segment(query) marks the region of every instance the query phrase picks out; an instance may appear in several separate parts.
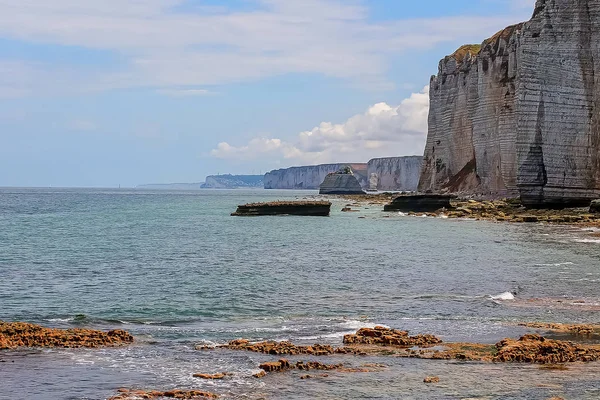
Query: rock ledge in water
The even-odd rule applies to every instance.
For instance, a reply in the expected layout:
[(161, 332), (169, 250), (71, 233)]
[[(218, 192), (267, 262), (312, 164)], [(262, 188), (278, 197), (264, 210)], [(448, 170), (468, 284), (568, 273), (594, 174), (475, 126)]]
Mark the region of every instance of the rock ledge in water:
[(68, 330), (46, 328), (41, 326), (32, 324), (19, 322), (11, 323), (0, 321), (0, 349), (13, 349), (21, 347), (37, 347), (90, 348), (116, 346), (132, 343), (135, 339), (128, 332), (121, 330), (113, 330), (106, 332), (96, 330), (84, 329), (66, 329)]
[(262, 216), (285, 215), (310, 216), (329, 216), (331, 207), (331, 202), (325, 201), (281, 201), (277, 202), (257, 203), (251, 203), (238, 206), (237, 211), (231, 214), (233, 216)]
[(411, 347), (418, 346), (420, 347), (431, 346), (442, 343), (442, 340), (432, 335), (427, 334), (425, 335), (409, 336), (408, 332), (404, 331), (378, 326), (372, 329), (370, 328), (363, 328), (359, 330), (354, 334), (345, 335), (343, 340), (344, 344), (369, 344), (387, 345), (403, 347)]
[(215, 399), (219, 397), (217, 394), (199, 390), (182, 390), (178, 389), (167, 391), (155, 391), (157, 390), (149, 391), (139, 390), (119, 389), (119, 394), (108, 399), (111, 400), (124, 400), (147, 399), (151, 399), (170, 398), (191, 400), (200, 399)]
[(449, 195), (431, 194), (414, 194), (412, 195), (404, 195), (397, 197), (389, 204), (385, 205), (384, 211), (419, 212), (433, 212), (444, 208), (449, 209), (452, 207), (450, 202), (454, 197)]

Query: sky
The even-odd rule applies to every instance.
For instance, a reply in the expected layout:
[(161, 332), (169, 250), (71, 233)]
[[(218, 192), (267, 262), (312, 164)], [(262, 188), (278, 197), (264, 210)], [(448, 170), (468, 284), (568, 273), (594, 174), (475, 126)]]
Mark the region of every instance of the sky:
[(277, 168), (333, 162), (365, 162), (372, 158), (423, 154), (427, 128), (429, 78), (437, 72), (438, 61), (464, 43), (478, 43), (507, 26), (530, 18), (535, 0), (277, 0), (0, 0), (0, 186), (71, 187), (130, 187), (146, 183), (200, 182), (210, 174), (261, 174)]

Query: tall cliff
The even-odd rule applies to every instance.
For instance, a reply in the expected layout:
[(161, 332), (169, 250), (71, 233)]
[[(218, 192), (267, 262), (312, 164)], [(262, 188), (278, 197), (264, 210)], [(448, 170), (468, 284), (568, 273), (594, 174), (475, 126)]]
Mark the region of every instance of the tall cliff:
[(350, 166), (362, 186), (366, 188), (367, 182), (367, 164), (354, 163), (348, 164), (327, 164), (312, 166), (306, 166), (275, 170), (268, 173), (264, 176), (264, 189), (318, 189), (328, 174), (333, 173), (347, 166)]
[(418, 186), (423, 157), (419, 156), (411, 156), (409, 157), (401, 157), (381, 158), (373, 159), (368, 162), (368, 167), (367, 172), (370, 179), (374, 178), (373, 183), (375, 187), (369, 187), (369, 189), (373, 189), (381, 191), (416, 191)]
[(505, 29), (477, 46), (464, 46), (440, 62), (438, 74), (431, 79), (429, 129), (419, 189), (424, 190), (476, 193), (492, 195), (520, 195), (525, 203), (537, 206), (586, 203), (589, 199), (600, 197), (600, 107), (600, 0), (537, 0), (532, 20)]

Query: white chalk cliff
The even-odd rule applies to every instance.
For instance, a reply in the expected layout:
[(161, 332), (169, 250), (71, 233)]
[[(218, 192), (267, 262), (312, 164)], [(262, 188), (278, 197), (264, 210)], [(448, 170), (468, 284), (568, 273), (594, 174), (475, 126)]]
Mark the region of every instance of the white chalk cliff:
[(438, 74), (431, 79), (429, 130), (418, 190), (473, 193), (496, 195), (520, 195), (526, 204), (537, 205), (582, 204), (600, 195), (600, 0), (537, 0), (532, 20), (505, 29), (480, 45), (464, 46), (440, 62)]

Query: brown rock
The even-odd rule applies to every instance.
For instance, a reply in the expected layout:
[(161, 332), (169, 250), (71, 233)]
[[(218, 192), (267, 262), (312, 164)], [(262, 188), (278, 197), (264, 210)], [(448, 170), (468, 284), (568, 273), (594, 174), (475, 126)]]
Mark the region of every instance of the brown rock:
[(69, 329), (67, 330), (47, 328), (37, 325), (19, 322), (13, 323), (4, 322), (0, 321), (0, 349), (10, 349), (22, 347), (52, 347), (75, 348), (85, 347), (88, 348), (115, 346), (132, 343), (134, 339), (128, 332), (121, 330), (113, 330), (106, 332), (96, 330), (82, 329)]
[(407, 347), (420, 346), (430, 346), (442, 343), (442, 340), (432, 335), (425, 335), (409, 336), (407, 332), (378, 326), (373, 329), (369, 328), (360, 329), (356, 334), (344, 335), (344, 344), (373, 344), (389, 346)]
[(426, 383), (430, 384), (431, 383), (439, 383), (441, 378), (433, 376), (429, 376), (425, 378), (423, 382)]
[(253, 377), (257, 378), (261, 378), (265, 376), (266, 376), (266, 372), (263, 370), (262, 370), (258, 372), (254, 374), (253, 373)]
[(220, 380), (225, 378), (228, 374), (226, 373), (206, 374), (204, 373), (198, 373), (193, 375), (193, 377), (198, 378), (210, 380)]
[(532, 334), (521, 337), (519, 340), (505, 339), (496, 345), (498, 352), (492, 361), (499, 362), (520, 362), (546, 364), (557, 364), (580, 361), (587, 362), (600, 360), (600, 350), (595, 348), (587, 347), (567, 341), (562, 341), (547, 339), (539, 335)]
[(109, 400), (124, 400), (147, 399), (171, 398), (188, 400), (203, 399), (215, 399), (219, 397), (217, 394), (199, 390), (183, 390), (177, 389), (163, 392), (159, 391), (148, 391), (138, 390), (118, 389), (119, 394), (108, 399)]
[(220, 348), (226, 348), (232, 350), (241, 350), (274, 355), (312, 355), (319, 356), (335, 354), (353, 354), (357, 351), (346, 347), (334, 348), (329, 345), (315, 344), (311, 346), (294, 345), (290, 341), (278, 342), (270, 341), (255, 343), (250, 343), (248, 340), (242, 339), (231, 341), (228, 345), (217, 346)]
[(280, 359), (279, 361), (273, 362), (268, 362), (264, 363), (259, 366), (262, 369), (267, 372), (279, 372), (287, 370), (291, 368), (291, 366), (288, 360), (286, 359)]

